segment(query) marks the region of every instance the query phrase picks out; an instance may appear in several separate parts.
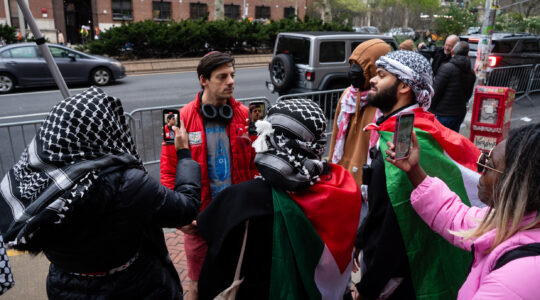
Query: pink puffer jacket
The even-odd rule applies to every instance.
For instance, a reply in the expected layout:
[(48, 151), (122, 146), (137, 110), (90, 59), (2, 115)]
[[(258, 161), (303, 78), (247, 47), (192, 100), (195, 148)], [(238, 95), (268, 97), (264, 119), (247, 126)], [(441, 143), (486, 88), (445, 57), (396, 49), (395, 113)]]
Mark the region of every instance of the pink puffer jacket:
[[(540, 228), (533, 229), (517, 233), (499, 245), (491, 252), (487, 252), (493, 243), (495, 236), (495, 229), (474, 240), (464, 240), (451, 234), (449, 230), (460, 231), (474, 228), (487, 212), (488, 208), (469, 207), (462, 203), (459, 197), (448, 188), (444, 182), (439, 179), (428, 176), (411, 194), (411, 201), (412, 205), (421, 218), (435, 231), (454, 245), (471, 252), (471, 244), (474, 243), (475, 253), (472, 268), (458, 295), (458, 299), (540, 299), (540, 256), (535, 256), (520, 258), (512, 261), (492, 272), (491, 271), (500, 256), (516, 247), (527, 244), (540, 242)], [(536, 214), (526, 215), (522, 225), (527, 224), (533, 220)]]

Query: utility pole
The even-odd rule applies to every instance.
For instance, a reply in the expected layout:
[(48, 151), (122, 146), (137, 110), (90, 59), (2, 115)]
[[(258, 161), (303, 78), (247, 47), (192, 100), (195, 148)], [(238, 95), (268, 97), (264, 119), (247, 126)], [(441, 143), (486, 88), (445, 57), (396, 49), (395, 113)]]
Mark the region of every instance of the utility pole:
[(490, 70), (488, 70), (488, 58), (491, 51), (492, 37), (495, 21), (496, 12), (498, 8), (498, 0), (486, 0), (484, 14), (484, 18), (481, 32), (482, 32), (481, 38), (478, 44), (477, 57), (476, 63), (477, 67), (477, 85), (484, 85), (487, 79), (487, 75)]

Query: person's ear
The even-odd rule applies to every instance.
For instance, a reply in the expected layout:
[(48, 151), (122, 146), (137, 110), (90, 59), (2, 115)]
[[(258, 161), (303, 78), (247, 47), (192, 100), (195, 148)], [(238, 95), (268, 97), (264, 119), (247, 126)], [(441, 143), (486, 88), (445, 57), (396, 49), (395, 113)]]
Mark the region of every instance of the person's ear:
[(199, 78), (200, 84), (201, 86), (206, 87), (208, 83), (207, 83), (208, 81), (209, 80), (202, 75), (201, 74)]
[(399, 86), (398, 87), (398, 92), (404, 94), (411, 92), (412, 92), (412, 90), (410, 86), (403, 82), (400, 82)]

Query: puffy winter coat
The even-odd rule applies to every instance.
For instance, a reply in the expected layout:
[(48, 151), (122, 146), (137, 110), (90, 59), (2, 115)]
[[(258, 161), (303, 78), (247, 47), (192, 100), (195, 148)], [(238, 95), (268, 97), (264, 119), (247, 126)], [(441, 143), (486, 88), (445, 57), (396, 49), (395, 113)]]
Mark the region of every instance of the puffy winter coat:
[[(233, 109), (233, 118), (227, 127), (227, 132), (229, 137), (231, 150), (231, 165), (232, 183), (234, 184), (249, 180), (258, 174), (254, 162), (255, 153), (251, 145), (251, 140), (246, 129), (249, 109), (233, 98), (230, 98), (228, 103)], [(211, 199), (210, 183), (208, 173), (208, 164), (206, 136), (203, 119), (201, 113), (200, 97), (198, 93), (196, 98), (180, 110), (180, 116), (184, 124), (189, 136), (189, 145), (193, 159), (201, 165), (202, 174), (201, 189), (202, 187), (201, 200), (202, 200), (201, 211), (210, 203)], [(174, 145), (164, 144), (162, 147), (160, 166), (161, 178), (161, 183), (169, 188), (173, 187), (176, 170), (176, 157)]]
[[(178, 167), (183, 172), (178, 172), (174, 191), (163, 186), (140, 169), (112, 167), (101, 172), (98, 181), (80, 204), (74, 207), (69, 219), (52, 229), (43, 229), (37, 238), (43, 246), (44, 253), (51, 262), (47, 283), (47, 294), (50, 299), (182, 299), (182, 289), (178, 275), (169, 257), (162, 230), (163, 227), (176, 227), (188, 224), (196, 217), (200, 204), (200, 166), (192, 160), (189, 150), (180, 150), (179, 154)], [(123, 266), (128, 262), (129, 267), (107, 275), (102, 273)]]
[(431, 103), (430, 111), (436, 115), (445, 116), (464, 116), (466, 113), (466, 105), (472, 94), (476, 77), (471, 68), (470, 62), (468, 56), (456, 56), (451, 58), (449, 62), (442, 65), (434, 79), (434, 87), (435, 93)]
[[(540, 277), (540, 256), (532, 256), (520, 258), (509, 262), (499, 269), (492, 271), (498, 259), (507, 252), (522, 245), (540, 242), (540, 228), (535, 228), (517, 233), (497, 246), (494, 250), (488, 252), (492, 245), (496, 234), (495, 229), (474, 240), (465, 240), (450, 233), (449, 230), (460, 231), (471, 229), (478, 225), (478, 220), (482, 219), (488, 211), (488, 207), (481, 208), (475, 207), (469, 207), (462, 203), (458, 196), (454, 193), (438, 178), (427, 177), (411, 194), (411, 201), (412, 205), (421, 218), (434, 230), (454, 245), (463, 249), (471, 251), (474, 244), (474, 255), (471, 270), (458, 295), (458, 299), (538, 299), (540, 292), (538, 281)], [(536, 214), (532, 213), (525, 217), (522, 225), (528, 224), (535, 218)]]

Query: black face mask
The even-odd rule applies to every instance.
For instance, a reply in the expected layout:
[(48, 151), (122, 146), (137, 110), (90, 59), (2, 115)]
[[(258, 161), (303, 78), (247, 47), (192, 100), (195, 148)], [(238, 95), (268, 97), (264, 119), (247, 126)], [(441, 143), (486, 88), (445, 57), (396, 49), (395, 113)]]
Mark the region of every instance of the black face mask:
[(364, 72), (361, 66), (357, 64), (352, 64), (350, 68), (348, 73), (348, 77), (350, 84), (354, 86), (356, 88), (362, 89), (364, 87), (365, 81)]

